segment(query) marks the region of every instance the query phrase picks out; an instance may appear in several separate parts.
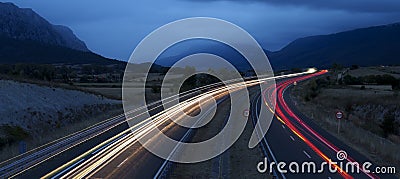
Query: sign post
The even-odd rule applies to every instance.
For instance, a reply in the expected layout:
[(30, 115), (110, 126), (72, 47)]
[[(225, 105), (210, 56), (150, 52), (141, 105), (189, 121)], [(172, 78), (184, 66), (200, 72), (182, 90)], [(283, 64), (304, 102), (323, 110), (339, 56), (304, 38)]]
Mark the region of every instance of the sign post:
[(19, 144), (19, 153), (22, 154), (26, 152), (26, 147), (27, 149), (26, 142), (24, 141), (20, 141)]
[(340, 124), (341, 120), (343, 117), (343, 113), (341, 111), (337, 111), (339, 112), (336, 112), (336, 118), (338, 121), (338, 135), (340, 132)]

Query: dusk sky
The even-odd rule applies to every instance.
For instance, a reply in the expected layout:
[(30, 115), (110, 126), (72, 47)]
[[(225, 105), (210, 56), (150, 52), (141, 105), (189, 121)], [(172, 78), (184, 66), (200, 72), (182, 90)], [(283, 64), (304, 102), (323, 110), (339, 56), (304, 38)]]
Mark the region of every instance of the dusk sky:
[(100, 0), (36, 0), (32, 1), (20, 0), (11, 0), (19, 7), (31, 8), (52, 23), (70, 27), (78, 37), (86, 43), (89, 49), (106, 57), (127, 60), (135, 47), (144, 37), (157, 28), (172, 21), (184, 18), (201, 16), (218, 18), (232, 22), (246, 30), (266, 49), (274, 51), (278, 50), (297, 38), (313, 35), (327, 34), (356, 28), (400, 22), (400, 0), (338, 0), (334, 1), (314, 0), (301, 1), (297, 0), (270, 0), (266, 1), (258, 0), (230, 0), (226, 1), (214, 0), (145, 0), (141, 1), (131, 0), (106, 1)]

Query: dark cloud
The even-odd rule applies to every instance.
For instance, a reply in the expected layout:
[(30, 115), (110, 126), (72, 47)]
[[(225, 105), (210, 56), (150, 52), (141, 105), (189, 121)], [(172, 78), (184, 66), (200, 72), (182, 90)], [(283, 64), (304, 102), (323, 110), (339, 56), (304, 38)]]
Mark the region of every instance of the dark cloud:
[(306, 7), (314, 9), (319, 9), (324, 10), (328, 9), (349, 11), (354, 12), (381, 12), (385, 13), (392, 12), (400, 12), (400, 0), (332, 0), (274, 0), (188, 0), (191, 1), (197, 1), (202, 2), (209, 1), (228, 1), (240, 3), (263, 3), (273, 5), (295, 6), (300, 7), (298, 6)]

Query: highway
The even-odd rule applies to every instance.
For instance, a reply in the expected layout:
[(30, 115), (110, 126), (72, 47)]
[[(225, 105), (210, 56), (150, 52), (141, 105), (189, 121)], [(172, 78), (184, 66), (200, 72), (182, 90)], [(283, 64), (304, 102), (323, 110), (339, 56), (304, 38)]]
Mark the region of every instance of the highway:
[[(115, 176), (116, 178), (122, 174), (126, 176), (128, 172), (117, 172), (125, 170), (122, 169), (125, 163), (131, 163), (130, 160), (141, 161), (136, 163), (137, 169), (133, 169), (129, 165), (129, 170), (133, 174), (128, 176), (145, 177), (162, 175), (164, 169), (168, 165), (168, 161), (162, 160), (155, 156), (149, 153), (138, 144), (138, 139), (150, 133), (156, 128), (161, 128), (164, 133), (171, 133), (170, 137), (182, 141), (188, 140), (191, 133), (191, 129), (183, 128), (173, 124), (168, 120), (167, 116), (171, 115), (175, 115), (175, 108), (182, 108), (182, 104), (164, 110), (149, 118), (141, 120), (137, 124), (102, 143), (61, 166), (51, 172), (43, 176), (46, 177), (76, 178), (87, 177), (102, 177)], [(228, 95), (227, 88), (234, 90), (241, 90), (248, 87), (262, 83), (268, 80), (284, 78), (306, 74), (315, 72), (313, 70), (303, 73), (293, 74), (274, 77), (261, 80), (250, 80), (245, 83), (233, 83), (225, 87), (211, 88), (212, 90), (190, 98), (184, 102), (183, 108), (193, 109), (192, 111), (197, 109), (192, 107), (207, 96), (213, 96), (215, 100), (222, 101)], [(160, 143), (157, 145), (162, 146), (156, 136), (151, 135), (149, 142)], [(208, 108), (215, 108), (218, 106), (212, 106)], [(174, 117), (180, 118), (178, 115)], [(145, 172), (137, 172), (139, 171), (147, 171)]]
[[(100, 144), (107, 145), (113, 140), (103, 143), (108, 139), (120, 133), (128, 128), (127, 122), (133, 119), (137, 120), (139, 118), (144, 114), (146, 110), (153, 113), (159, 113), (162, 109), (162, 105), (160, 101), (156, 101), (144, 106), (106, 120), (64, 137), (53, 141), (39, 147), (0, 163), (0, 178), (4, 178), (20, 176), (38, 177), (44, 175), (44, 172), (50, 172), (56, 166), (62, 165), (65, 161), (71, 160), (80, 154)], [(164, 104), (168, 104), (176, 100), (186, 99), (199, 93), (201, 90), (213, 88), (222, 84), (212, 84), (196, 89), (188, 91), (182, 94), (177, 98), (174, 96), (164, 99)]]
[[(253, 87), (270, 80), (280, 80), (276, 85), (266, 89), (251, 99), (250, 117), (261, 141), (259, 146), (263, 154), (269, 161), (289, 163), (295, 161), (300, 163), (312, 161), (318, 164), (331, 160), (337, 161), (336, 155), (338, 151), (343, 150), (347, 152), (348, 156), (346, 160), (352, 162), (363, 162), (368, 161), (365, 157), (343, 143), (319, 127), (297, 110), (293, 102), (287, 94), (294, 82), (300, 82), (316, 76), (322, 75), (328, 71), (316, 72), (312, 70), (307, 72), (246, 81), (245, 83), (234, 81), (230, 84), (225, 86), (218, 84), (210, 85), (190, 91), (181, 97), (186, 100), (179, 104), (163, 110), (159, 101), (134, 110), (125, 115), (117, 116), (39, 148), (4, 163), (0, 169), (1, 177), (36, 178), (40, 177), (47, 178), (166, 178), (175, 164), (171, 161), (157, 157), (144, 148), (138, 141), (143, 138), (154, 147), (165, 147), (163, 142), (154, 131), (158, 129), (168, 136), (178, 141), (185, 142), (190, 142), (197, 130), (180, 126), (172, 122), (168, 117), (172, 116), (178, 120), (185, 120), (186, 116), (176, 112), (178, 108), (186, 109), (187, 114), (198, 114), (200, 105), (205, 110), (198, 122), (210, 116), (213, 109), (219, 110), (228, 106), (227, 101), (238, 91)], [(272, 174), (279, 178), (377, 178), (382, 177), (367, 172), (355, 173), (341, 172), (331, 173), (327, 169), (319, 173), (281, 173), (275, 166)], [(258, 116), (261, 108), (269, 109), (276, 115), (265, 138), (261, 135), (259, 129)], [(182, 147), (178, 145), (173, 148), (170, 156), (179, 155)], [(150, 110), (155, 114), (148, 118), (143, 118), (144, 110)], [(137, 120), (134, 126), (126, 127), (126, 120)], [(217, 113), (217, 118), (224, 118), (222, 114)], [(177, 99), (172, 97), (170, 101), (162, 101), (167, 103)], [(341, 170), (341, 166), (335, 165), (334, 168)], [(272, 106), (276, 104), (276, 109), (274, 112)], [(277, 101), (270, 101), (276, 97)], [(212, 103), (213, 99), (217, 104)]]
[[(68, 161), (73, 159), (88, 150), (100, 144), (108, 145), (111, 142), (116, 142), (112, 140), (107, 143), (101, 143), (118, 134), (122, 131), (124, 131), (129, 127), (127, 123), (129, 120), (139, 118), (144, 114), (147, 109), (150, 112), (156, 113), (162, 110), (162, 106), (159, 101), (157, 101), (133, 110), (125, 114), (122, 114), (103, 121), (77, 132), (53, 141), (39, 147), (0, 163), (0, 178), (4, 178), (20, 176), (25, 177), (32, 177), (37, 178), (52, 170)], [(216, 84), (203, 87), (199, 89), (187, 91), (180, 96), (179, 99), (184, 99), (199, 93), (199, 90), (215, 87), (220, 84)], [(172, 97), (165, 99), (164, 103), (170, 103), (177, 99)], [(127, 116), (131, 118), (127, 120)]]

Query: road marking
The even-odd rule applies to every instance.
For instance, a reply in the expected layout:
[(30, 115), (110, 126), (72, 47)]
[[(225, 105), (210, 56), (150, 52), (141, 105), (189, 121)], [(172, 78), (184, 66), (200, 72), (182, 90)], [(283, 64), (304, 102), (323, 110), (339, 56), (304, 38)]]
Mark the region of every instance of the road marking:
[[(277, 160), (274, 155), (267, 141), (265, 136), (264, 135), (262, 139), (264, 142), (266, 143), (264, 143), (268, 150), (271, 155), (272, 158), (277, 164)], [(254, 117), (258, 118), (257, 119), (256, 121), (258, 121), (259, 117), (258, 115), (253, 115), (252, 114), (253, 123), (255, 128), (258, 127), (259, 127), (260, 130), (262, 130), (261, 127), (261, 125), (257, 122), (256, 124), (254, 121)], [(263, 150), (265, 155), (267, 156), (267, 153), (263, 145), (259, 145), (261, 146)], [(256, 130), (256, 135), (257, 133), (258, 138), (260, 138), (260, 132), (261, 131)], [(278, 173), (283, 177), (281, 178), (286, 179), (285, 175), (282, 173)], [(256, 105), (256, 109), (255, 110), (256, 114), (258, 113), (258, 106)], [(257, 104), (261, 98), (261, 96), (257, 99), (256, 103)], [(274, 171), (275, 175), (279, 175), (277, 173), (276, 174), (274, 169)], [(285, 128), (283, 124), (282, 126), (284, 128)], [(261, 142), (260, 144), (262, 144)]]
[(60, 172), (56, 175), (51, 178), (52, 179), (58, 178), (58, 177), (64, 173), (77, 165), (83, 161), (85, 159), (80, 159), (80, 160), (67, 168)]
[(328, 177), (328, 179), (331, 179), (331, 177)]
[(303, 150), (303, 152), (310, 160), (311, 158), (311, 157), (307, 152)]
[[(170, 160), (169, 160), (175, 153), (180, 146), (182, 144), (177, 144), (173, 149), (167, 158), (168, 159), (165, 159), (162, 165), (157, 172), (153, 178), (154, 179), (159, 178), (159, 177), (162, 173)], [(213, 108), (211, 108), (207, 110), (200, 119), (198, 119), (194, 125), (196, 125), (200, 122), (199, 121), (204, 119), (206, 115), (210, 114)], [(193, 129), (194, 128), (189, 128), (182, 138), (181, 138), (179, 142), (183, 142), (190, 134)], [(217, 105), (221, 103), (227, 99), (226, 97), (222, 98), (220, 99), (222, 100), (217, 101), (217, 104), (212, 107), (218, 107)]]
[(117, 167), (118, 168), (124, 164), (129, 158), (126, 158), (125, 160), (120, 163)]
[(285, 129), (285, 127), (286, 126), (282, 125), (282, 128)]
[(107, 144), (99, 148), (90, 154), (94, 154), (93, 155), (97, 153), (107, 147), (115, 142), (120, 139), (126, 136), (126, 134), (122, 135), (117, 138), (113, 140)]
[(294, 137), (292, 136), (289, 137), (294, 141), (295, 141)]

